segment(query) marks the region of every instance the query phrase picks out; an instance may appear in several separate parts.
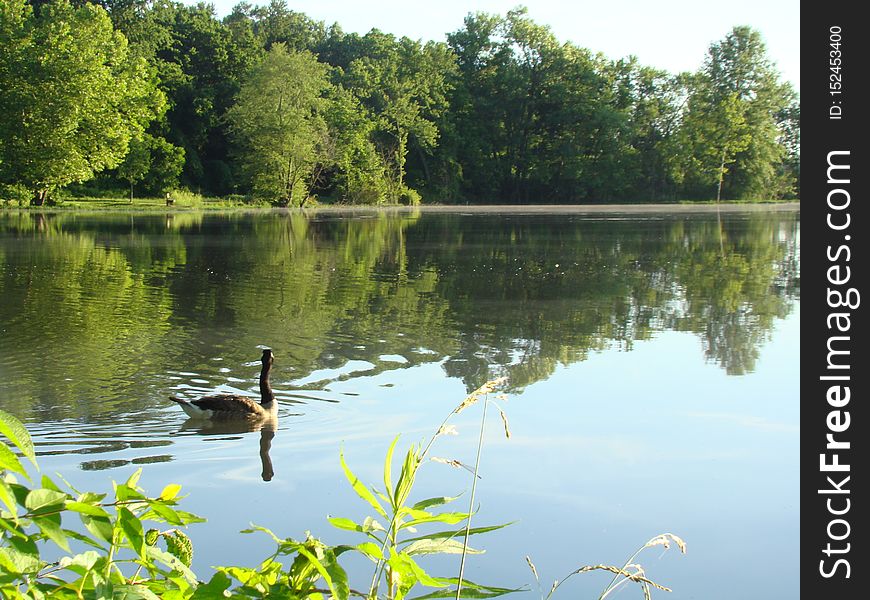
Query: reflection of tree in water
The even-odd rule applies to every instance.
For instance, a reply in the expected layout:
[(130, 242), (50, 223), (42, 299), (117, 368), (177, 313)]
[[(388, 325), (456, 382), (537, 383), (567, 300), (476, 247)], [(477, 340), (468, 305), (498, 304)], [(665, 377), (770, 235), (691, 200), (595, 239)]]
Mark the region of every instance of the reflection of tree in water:
[[(4, 381), (4, 406), (38, 419), (109, 418), (119, 409), (146, 408), (162, 402), (174, 372), (205, 373), (211, 386), (221, 385), (216, 366), (225, 366), (241, 387), (254, 386), (255, 371), (244, 366), (256, 344), (269, 344), (283, 357), (276, 377), (289, 383), (317, 370), (357, 360), (371, 363), (370, 373), (444, 359), (445, 371), (474, 389), (496, 372), (506, 372), (518, 388), (546, 378), (558, 367), (614, 345), (626, 349), (662, 330), (690, 331), (702, 337), (706, 356), (733, 374), (750, 372), (775, 320), (786, 316), (799, 293), (799, 216), (794, 213), (750, 213), (725, 216), (721, 230), (714, 216), (668, 216), (651, 219), (594, 220), (571, 216), (463, 216), (456, 214), (360, 213), (348, 219), (334, 213), (209, 216), (195, 215), (4, 215), (0, 222), (0, 342), (0, 373)], [(382, 358), (398, 354), (408, 361), (402, 365)], [(34, 368), (36, 363), (52, 366), (47, 371)]]
[[(635, 340), (647, 339), (656, 331), (671, 329), (700, 334), (708, 359), (716, 361), (732, 375), (752, 371), (761, 343), (768, 338), (774, 319), (786, 316), (799, 292), (799, 263), (797, 257), (797, 214), (754, 214), (732, 216), (724, 221), (722, 237), (715, 217), (668, 218), (655, 221), (515, 221), (487, 229), (470, 225), (463, 232), (460, 225), (451, 243), (441, 236), (450, 253), (432, 251), (421, 261), (440, 264), (438, 294), (447, 299), (460, 323), (456, 330), (461, 349), (444, 365), (450, 375), (462, 377), (471, 389), (492, 375), (493, 364), (510, 375), (513, 385), (520, 387), (549, 376), (558, 365), (583, 360), (589, 352), (616, 345), (629, 350)], [(418, 230), (409, 231), (409, 248), (421, 247), (412, 240)]]

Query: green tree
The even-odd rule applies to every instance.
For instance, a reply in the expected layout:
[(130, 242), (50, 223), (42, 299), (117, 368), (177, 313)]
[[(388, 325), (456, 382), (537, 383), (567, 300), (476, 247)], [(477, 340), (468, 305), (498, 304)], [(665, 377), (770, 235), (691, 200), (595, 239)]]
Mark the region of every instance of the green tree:
[(227, 113), (231, 129), (241, 145), (240, 156), (252, 178), (254, 190), (257, 194), (269, 198), (279, 206), (303, 205), (320, 171), (330, 158), (330, 141), (323, 113), (325, 101), (324, 94), (329, 85), (327, 78), (328, 65), (321, 64), (311, 52), (289, 51), (283, 43), (275, 43), (262, 61), (252, 72), (241, 88), (237, 101)]
[(134, 139), (130, 145), (130, 151), (116, 171), (117, 176), (128, 183), (130, 187), (130, 200), (133, 200), (134, 185), (141, 181), (145, 191), (154, 194), (160, 194), (178, 185), (178, 181), (184, 166), (184, 149), (174, 145), (162, 138), (145, 133), (139, 138)]
[(690, 82), (687, 108), (680, 134), (681, 145), (684, 149), (683, 176), (690, 192), (702, 192), (716, 187), (716, 198), (724, 196), (740, 199), (776, 198), (788, 192), (792, 183), (783, 180), (783, 163), (787, 157), (786, 147), (782, 142), (784, 130), (780, 115), (795, 102), (795, 93), (789, 84), (780, 81), (778, 72), (768, 58), (760, 33), (748, 27), (735, 27), (723, 40), (711, 45), (701, 71)]
[(130, 202), (133, 203), (134, 185), (143, 179), (149, 170), (151, 165), (151, 154), (148, 142), (142, 138), (138, 138), (131, 141), (129, 151), (123, 162), (117, 167), (117, 176), (129, 183), (130, 191)]
[(340, 201), (364, 204), (382, 204), (388, 201), (389, 187), (384, 164), (372, 139), (377, 124), (361, 105), (359, 100), (349, 91), (340, 86), (333, 86), (330, 91), (329, 100), (325, 116), (334, 146), (333, 171), (329, 174), (334, 192)]
[(721, 200), (724, 179), (730, 165), (736, 161), (738, 153), (747, 150), (752, 142), (752, 134), (745, 115), (746, 109), (738, 94), (732, 92), (720, 97), (707, 87), (703, 81), (691, 97), (681, 133), (684, 148), (690, 149), (689, 158), (691, 173), (702, 185), (716, 183), (716, 202)]
[(376, 125), (371, 137), (380, 154), (387, 177), (389, 202), (398, 202), (417, 195), (410, 192), (405, 181), (407, 156), (411, 144), (422, 153), (430, 153), (437, 146), (439, 133), (435, 120), (448, 108), (449, 75), (454, 68), (454, 59), (445, 45), (431, 42), (425, 45), (407, 38), (397, 39), (391, 35), (374, 30), (362, 37), (348, 35), (344, 40), (346, 56), (352, 57), (340, 82), (355, 95), (369, 112), (370, 118)]
[(23, 184), (33, 192), (32, 204), (42, 205), (54, 190), (69, 183), (86, 181), (99, 172), (117, 166), (128, 152), (130, 141), (142, 132), (149, 122), (165, 110), (165, 97), (157, 87), (155, 75), (144, 60), (129, 54), (126, 38), (114, 29), (104, 9), (89, 4), (74, 9), (67, 0), (57, 0), (41, 7), (37, 14), (22, 0), (7, 0), (0, 6), (0, 31), (4, 40), (0, 47), (0, 146), (0, 182)]

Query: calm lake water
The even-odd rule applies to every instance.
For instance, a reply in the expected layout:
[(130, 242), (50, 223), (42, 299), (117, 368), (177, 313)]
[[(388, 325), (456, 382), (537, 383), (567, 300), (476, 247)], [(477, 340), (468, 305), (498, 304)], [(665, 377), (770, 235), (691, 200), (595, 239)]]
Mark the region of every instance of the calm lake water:
[[(34, 437), (43, 472), (60, 473), (77, 487), (106, 491), (144, 465), (143, 486), (152, 493), (175, 481), (189, 494), (181, 506), (209, 520), (190, 529), (196, 551), (194, 568), (206, 580), (212, 564), (254, 564), (272, 549), (265, 536), (237, 534), (252, 522), (300, 539), (307, 530), (331, 544), (355, 540), (327, 524), (327, 514), (360, 520), (369, 514), (340, 473), (339, 450), (364, 482), (379, 484), (385, 450), (396, 433), (402, 446), (426, 440), (466, 393), (494, 376), (509, 376), (504, 408), (513, 436), (507, 440), (497, 411), (490, 411), (478, 488), (476, 525), (516, 521), (511, 527), (475, 539), (486, 554), (471, 557), (466, 576), (482, 583), (532, 587), (522, 598), (540, 597), (524, 558), (531, 555), (545, 587), (582, 565), (621, 562), (657, 533), (674, 532), (688, 541), (688, 555), (652, 550), (640, 557), (650, 578), (674, 589), (655, 598), (798, 598), (798, 525), (800, 221), (796, 210), (650, 213), (565, 211), (522, 214), (434, 211), (131, 215), (127, 214), (0, 214), (0, 407), (25, 421)], [(260, 347), (272, 347), (276, 357), (272, 381), (281, 405), (276, 434), (204, 428), (188, 421), (167, 396), (239, 390), (257, 397)], [(467, 472), (432, 462), (423, 468), (414, 498), (461, 494), (466, 509), (471, 483)], [(481, 412), (477, 405), (455, 420), (460, 436), (439, 438), (433, 454), (473, 464)], [(562, 598), (596, 597), (610, 577), (587, 573), (562, 587)], [(422, 562), (435, 575), (456, 576), (456, 559)], [(639, 588), (628, 588), (618, 598), (642, 598)]]

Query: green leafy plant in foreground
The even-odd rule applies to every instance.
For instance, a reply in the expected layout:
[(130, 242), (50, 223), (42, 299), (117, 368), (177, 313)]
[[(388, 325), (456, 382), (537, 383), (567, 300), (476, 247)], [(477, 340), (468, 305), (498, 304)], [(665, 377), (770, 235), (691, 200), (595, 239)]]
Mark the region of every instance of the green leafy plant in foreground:
[[(141, 469), (122, 484), (114, 483), (114, 498), (91, 492), (80, 492), (64, 481), (67, 492), (44, 474), (37, 485), (19, 458), (6, 443), (0, 443), (0, 595), (12, 600), (121, 598), (127, 600), (212, 600), (220, 598), (347, 599), (352, 596), (370, 599), (403, 600), (419, 585), (434, 591), (415, 596), (415, 600), (452, 597), (491, 598), (521, 590), (477, 584), (463, 578), (466, 556), (482, 552), (469, 547), (468, 537), (500, 529), (507, 524), (471, 527), (488, 405), (493, 404), (500, 411), (506, 437), (511, 435), (506, 415), (490, 395), (504, 380), (493, 380), (473, 391), (450, 413), (426, 444), (409, 446), (394, 481), (393, 466), (398, 437), (389, 445), (384, 464), (382, 490), (362, 484), (340, 453), (341, 466), (353, 490), (376, 513), (359, 523), (345, 518), (329, 517), (332, 526), (361, 534), (366, 540), (354, 545), (329, 546), (308, 534), (304, 541), (281, 538), (266, 528), (253, 526), (242, 533), (263, 533), (273, 538), (275, 551), (255, 567), (218, 566), (209, 582), (200, 581), (190, 568), (194, 548), (182, 528), (204, 520), (177, 508), (181, 486), (170, 483), (157, 497), (149, 497), (138, 485)], [(468, 510), (435, 512), (458, 498), (436, 497), (409, 503), (419, 468), (427, 459), (468, 469), (473, 475)], [(429, 456), (436, 438), (456, 431), (447, 421), (483, 398), (483, 409), (475, 463), (471, 468), (458, 461)], [(625, 583), (637, 582), (648, 599), (652, 588), (670, 591), (648, 579), (634, 559), (647, 547), (676, 543), (684, 553), (686, 544), (674, 534), (661, 534), (640, 548), (623, 566), (593, 565), (579, 568), (554, 585), (542, 600), (548, 600), (565, 581), (576, 574), (600, 570), (614, 573), (610, 582), (598, 598), (602, 600)], [(33, 444), (25, 427), (13, 416), (0, 410), (0, 436), (5, 437), (37, 468)], [(352, 588), (338, 558), (347, 553), (361, 555), (373, 563), (372, 578), (363, 589)], [(417, 560), (431, 554), (454, 554), (461, 557), (457, 577), (435, 577), (427, 573)], [(46, 560), (40, 552), (49, 542), (64, 552), (59, 560)], [(76, 515), (83, 527), (73, 530), (62, 519)], [(526, 557), (536, 579), (538, 571)], [(434, 526), (442, 529), (419, 533)]]
[[(0, 502), (3, 510), (0, 516), (0, 595), (4, 598), (156, 598), (154, 591), (191, 591), (198, 582), (189, 567), (192, 551), (189, 538), (177, 528), (203, 520), (176, 508), (180, 485), (168, 484), (158, 497), (148, 497), (137, 484), (142, 470), (137, 470), (126, 482), (114, 485), (114, 499), (108, 499), (106, 494), (79, 491), (65, 482), (66, 492), (46, 474), (32, 487), (20, 482), (19, 476), (29, 482), (34, 481), (19, 459), (6, 444), (0, 444), (0, 468), (4, 472), (0, 484)], [(11, 415), (0, 410), (0, 433), (14, 444), (31, 463), (36, 466), (33, 444), (24, 426)], [(65, 553), (59, 560), (50, 562), (41, 557), (40, 548), (48, 540)], [(77, 515), (86, 533), (64, 527), (63, 516)], [(144, 531), (144, 522), (152, 522), (170, 529)], [(157, 543), (161, 537), (168, 549), (162, 550)]]
[[(399, 438), (395, 438), (387, 450), (383, 474), (383, 491), (365, 486), (347, 465), (342, 452), (341, 463), (346, 477), (359, 497), (366, 501), (376, 513), (360, 523), (344, 518), (329, 518), (330, 523), (337, 528), (358, 532), (369, 539), (352, 548), (375, 563), (367, 598), (378, 598), (381, 583), (385, 585), (387, 598), (401, 600), (418, 584), (438, 590), (423, 598), (458, 596), (464, 586), (469, 597), (490, 598), (518, 590), (476, 584), (463, 578), (462, 574), (466, 555), (481, 553), (468, 546), (468, 536), (502, 528), (507, 525), (499, 525), (471, 528), (474, 492), (467, 512), (460, 511), (434, 512), (430, 510), (454, 502), (455, 497), (437, 497), (425, 499), (410, 505), (408, 503), (419, 469), (437, 438), (449, 432), (448, 420), (494, 390), (504, 380), (494, 380), (485, 384), (470, 394), (444, 421), (425, 446), (410, 445), (404, 457), (399, 474), (394, 483), (392, 471), (394, 451)], [(432, 554), (457, 554), (462, 556), (459, 576), (455, 578), (431, 577), (417, 562), (417, 557)], [(463, 523), (466, 527), (441, 530), (422, 535), (415, 535), (418, 527), (432, 525), (456, 526)], [(476, 485), (480, 453), (472, 471)], [(445, 461), (453, 464), (460, 465), (457, 461)]]

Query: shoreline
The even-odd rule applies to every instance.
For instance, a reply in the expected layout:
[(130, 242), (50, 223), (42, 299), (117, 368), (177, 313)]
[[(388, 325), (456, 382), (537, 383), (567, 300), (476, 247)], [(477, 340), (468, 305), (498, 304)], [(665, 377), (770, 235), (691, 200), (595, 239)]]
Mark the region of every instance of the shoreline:
[(362, 213), (366, 214), (395, 213), (489, 214), (524, 215), (549, 214), (581, 215), (586, 214), (623, 214), (632, 215), (655, 214), (699, 214), (757, 212), (789, 212), (800, 211), (800, 202), (779, 202), (775, 203), (710, 203), (602, 204), (552, 205), (420, 205), (416, 206), (324, 205), (303, 208), (255, 207), (242, 206), (232, 207), (176, 207), (160, 208), (148, 206), (138, 207), (102, 207), (98, 208), (80, 207), (7, 207), (0, 210), (0, 214), (26, 213), (31, 214), (62, 214), (66, 213), (89, 214), (120, 214), (161, 215), (201, 213), (218, 214), (230, 214), (301, 213), (305, 214), (328, 213)]

